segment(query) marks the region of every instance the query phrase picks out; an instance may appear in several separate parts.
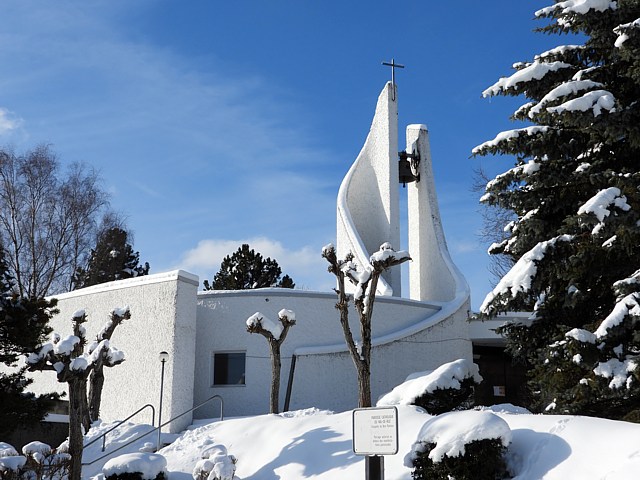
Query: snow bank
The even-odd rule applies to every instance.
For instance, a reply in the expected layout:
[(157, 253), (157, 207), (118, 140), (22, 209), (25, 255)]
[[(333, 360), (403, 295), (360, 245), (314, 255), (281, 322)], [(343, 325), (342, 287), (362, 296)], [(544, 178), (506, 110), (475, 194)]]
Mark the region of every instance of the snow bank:
[(510, 444), (512, 437), (511, 430), (507, 422), (495, 414), (487, 411), (472, 411), (450, 412), (434, 417), (425, 423), (419, 433), (418, 437), (411, 450), (405, 457), (404, 465), (411, 468), (419, 453), (425, 453), (428, 444), (436, 444), (429, 454), (429, 458), (434, 462), (439, 462), (446, 456), (451, 458), (464, 455), (466, 445), (472, 442), (487, 439), (499, 439), (505, 448)]
[(432, 372), (425, 372), (410, 375), (403, 383), (397, 386), (390, 392), (382, 396), (377, 402), (376, 406), (406, 405), (410, 405), (414, 403), (415, 399), (427, 393), (432, 393), (438, 389), (460, 389), (462, 381), (467, 378), (473, 378), (478, 384), (482, 381), (477, 364), (465, 359), (459, 359), (442, 365)]
[(142, 480), (153, 480), (161, 473), (166, 472), (167, 461), (162, 455), (143, 452), (139, 452), (121, 455), (107, 461), (103, 468), (103, 473), (105, 477), (126, 473), (133, 473), (138, 472), (142, 474)]

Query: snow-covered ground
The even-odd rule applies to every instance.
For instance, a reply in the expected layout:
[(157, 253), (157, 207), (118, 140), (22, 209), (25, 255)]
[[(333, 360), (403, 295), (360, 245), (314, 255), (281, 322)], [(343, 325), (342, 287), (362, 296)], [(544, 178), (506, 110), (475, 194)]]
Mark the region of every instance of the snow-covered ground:
[[(334, 413), (312, 409), (280, 414), (231, 419), (223, 421), (198, 421), (171, 444), (158, 452), (166, 458), (170, 480), (188, 480), (202, 453), (218, 443), (226, 446), (228, 453), (237, 458), (236, 478), (244, 480), (293, 480), (310, 479), (327, 480), (364, 478), (364, 460), (352, 452), (352, 411)], [(508, 461), (517, 480), (559, 479), (633, 480), (640, 478), (640, 425), (587, 417), (555, 415), (533, 415), (517, 407), (502, 405), (487, 409), (506, 421), (511, 431)], [(416, 407), (398, 405), (399, 434), (399, 453), (385, 458), (385, 479), (390, 480), (411, 480), (410, 469), (404, 466), (404, 458), (410, 451), (423, 424), (433, 417)], [(125, 424), (107, 436), (107, 451), (111, 450), (148, 426)], [(85, 461), (100, 456), (99, 442), (85, 451)], [(100, 472), (100, 464), (84, 469), (85, 479)], [(154, 433), (127, 451), (135, 451), (146, 442), (156, 442)], [(99, 429), (105, 431), (109, 425), (102, 425)]]

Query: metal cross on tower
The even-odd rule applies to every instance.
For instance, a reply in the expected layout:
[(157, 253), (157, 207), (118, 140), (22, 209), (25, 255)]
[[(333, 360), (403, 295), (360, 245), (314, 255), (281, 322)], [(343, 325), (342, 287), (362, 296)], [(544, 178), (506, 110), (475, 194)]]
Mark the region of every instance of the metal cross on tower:
[(395, 100), (395, 68), (400, 68), (405, 69), (404, 65), (396, 64), (394, 59), (392, 58), (391, 62), (382, 62), (382, 65), (386, 66), (390, 66), (392, 70), (392, 78), (393, 96), (392, 100)]

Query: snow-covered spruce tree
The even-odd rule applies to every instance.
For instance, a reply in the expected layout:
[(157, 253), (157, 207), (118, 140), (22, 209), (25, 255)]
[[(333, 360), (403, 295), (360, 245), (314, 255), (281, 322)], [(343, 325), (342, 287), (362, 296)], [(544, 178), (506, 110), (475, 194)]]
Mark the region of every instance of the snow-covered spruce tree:
[(239, 290), (274, 287), (283, 288), (294, 288), (296, 283), (287, 275), (281, 278), (282, 271), (275, 259), (264, 258), (247, 244), (243, 244), (237, 251), (223, 259), (219, 271), (215, 274), (212, 284), (204, 279), (203, 285), (205, 290)]
[(135, 251), (129, 241), (130, 234), (125, 229), (118, 227), (111, 227), (100, 233), (97, 240), (96, 247), (92, 249), (87, 266), (77, 270), (74, 280), (74, 288), (81, 288), (116, 280), (131, 278), (148, 274), (150, 268), (148, 262), (141, 266), (139, 260), (139, 252)]
[(25, 391), (32, 380), (25, 376), (26, 367), (18, 368), (18, 361), (21, 356), (40, 347), (52, 329), (47, 324), (55, 311), (56, 301), (43, 299), (35, 300), (20, 297), (12, 292), (13, 286), (4, 261), (4, 252), (0, 247), (0, 362), (15, 369), (10, 373), (0, 373), (0, 439), (18, 428), (23, 428), (41, 421), (56, 399), (60, 397), (56, 394), (49, 394), (38, 396)]
[[(371, 396), (371, 364), (372, 318), (377, 286), (381, 274), (387, 269), (405, 262), (411, 259), (407, 251), (395, 251), (389, 243), (383, 243), (379, 251), (370, 256), (369, 264), (364, 266), (363, 270), (359, 271), (357, 265), (353, 260), (353, 254), (349, 253), (344, 260), (338, 260), (334, 245), (329, 244), (323, 248), (322, 255), (329, 263), (328, 271), (336, 276), (337, 282), (336, 293), (338, 297), (336, 308), (339, 312), (340, 322), (348, 349), (357, 371), (359, 398), (359, 407), (372, 407)], [(355, 340), (349, 324), (349, 297), (345, 289), (345, 278), (357, 287), (353, 296), (354, 302), (359, 319), (360, 331), (360, 341)]]
[(296, 321), (294, 311), (283, 309), (278, 313), (279, 323), (273, 322), (258, 311), (246, 320), (247, 332), (260, 334), (266, 338), (269, 344), (272, 372), (272, 378), (270, 392), (270, 413), (274, 414), (279, 412), (279, 394), (281, 363), (281, 359), (280, 348), (286, 337), (291, 326), (295, 325)]
[(72, 315), (73, 334), (63, 338), (57, 333), (53, 333), (51, 341), (44, 344), (38, 351), (27, 356), (26, 361), (30, 370), (37, 371), (51, 370), (55, 371), (59, 382), (68, 384), (69, 412), (69, 448), (68, 453), (72, 456), (69, 480), (81, 480), (81, 466), (83, 447), (83, 427), (88, 430), (87, 380), (100, 358), (106, 355), (110, 364), (116, 365), (125, 361), (123, 352), (110, 345), (109, 340), (103, 340), (96, 345), (92, 344), (86, 354), (84, 350), (86, 345), (86, 330), (83, 325), (86, 321), (86, 316), (84, 310), (79, 310)]
[[(553, 405), (557, 411), (622, 418), (640, 408), (638, 359), (640, 334), (637, 276), (640, 260), (640, 8), (639, 0), (566, 0), (537, 11), (535, 16), (550, 20), (541, 32), (577, 34), (584, 44), (560, 46), (535, 57), (531, 62), (514, 64), (515, 73), (500, 80), (484, 92), (484, 96), (503, 95), (524, 96), (529, 101), (515, 112), (512, 119), (534, 123), (530, 126), (501, 133), (494, 139), (475, 148), (474, 155), (504, 154), (516, 157), (516, 165), (487, 184), (483, 202), (513, 211), (517, 219), (506, 226), (509, 238), (491, 247), (489, 253), (509, 255), (517, 262), (486, 298), (480, 310), (487, 317), (506, 311), (527, 310), (534, 312), (531, 326), (511, 325), (503, 328), (512, 355), (526, 360), (532, 368), (533, 409)], [(611, 381), (620, 370), (625, 370), (624, 381)], [(635, 291), (622, 296), (620, 286)], [(589, 341), (576, 340), (572, 337), (589, 337)]]

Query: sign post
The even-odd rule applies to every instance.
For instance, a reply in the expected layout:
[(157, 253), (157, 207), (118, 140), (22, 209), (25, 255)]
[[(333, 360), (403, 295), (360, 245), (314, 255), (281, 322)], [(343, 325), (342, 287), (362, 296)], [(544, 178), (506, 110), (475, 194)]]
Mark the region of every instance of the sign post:
[(375, 407), (357, 409), (353, 410), (353, 450), (356, 455), (365, 455), (365, 470), (366, 480), (384, 480), (384, 455), (395, 455), (398, 451), (398, 416), (396, 407)]

